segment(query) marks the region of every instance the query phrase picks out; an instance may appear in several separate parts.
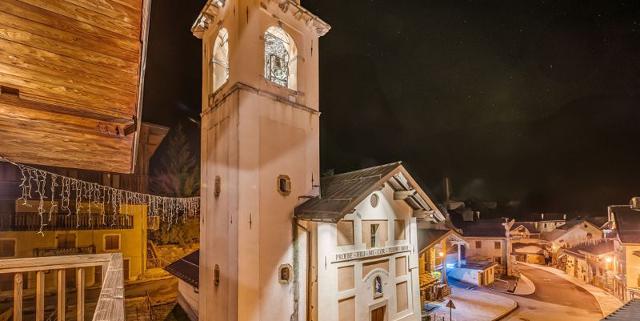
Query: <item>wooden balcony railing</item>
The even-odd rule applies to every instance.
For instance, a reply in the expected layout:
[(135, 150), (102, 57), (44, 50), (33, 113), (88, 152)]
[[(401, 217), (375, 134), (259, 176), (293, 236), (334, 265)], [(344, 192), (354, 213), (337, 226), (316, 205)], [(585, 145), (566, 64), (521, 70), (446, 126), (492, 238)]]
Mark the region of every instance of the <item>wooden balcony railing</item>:
[(0, 274), (7, 273), (14, 273), (13, 302), (13, 321), (22, 321), (23, 301), (23, 272), (36, 272), (35, 309), (35, 321), (45, 321), (45, 271), (55, 271), (57, 279), (57, 294), (56, 317), (58, 321), (65, 321), (66, 315), (66, 294), (65, 269), (76, 268), (76, 320), (84, 321), (85, 309), (85, 267), (102, 266), (103, 282), (99, 297), (93, 317), (93, 321), (125, 321), (122, 254), (118, 253), (113, 254), (100, 254), (46, 257), (2, 260), (0, 267)]
[[(118, 229), (133, 229), (133, 215), (117, 215), (83, 214), (76, 215), (56, 214), (52, 214), (51, 219), (45, 213), (45, 221), (46, 225), (43, 230), (55, 231), (70, 230), (95, 230)], [(41, 217), (36, 213), (17, 213), (13, 215), (4, 215), (0, 212), (0, 230), (9, 231), (39, 231), (41, 226)]]

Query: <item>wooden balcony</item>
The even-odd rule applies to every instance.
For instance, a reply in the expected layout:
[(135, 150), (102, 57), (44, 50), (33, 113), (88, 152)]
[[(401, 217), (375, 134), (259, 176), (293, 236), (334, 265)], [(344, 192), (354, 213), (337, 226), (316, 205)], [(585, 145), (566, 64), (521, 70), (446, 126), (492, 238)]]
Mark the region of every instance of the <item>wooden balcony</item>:
[[(107, 215), (103, 216), (99, 214), (80, 214), (78, 215), (52, 214), (50, 221), (48, 214), (45, 214), (45, 231), (91, 230), (133, 229), (133, 215)], [(40, 231), (41, 219), (37, 213), (17, 213), (13, 215), (0, 214), (0, 231)]]
[(122, 254), (118, 253), (113, 254), (100, 254), (31, 258), (2, 260), (0, 267), (0, 274), (9, 273), (14, 273), (13, 300), (13, 321), (22, 321), (23, 303), (23, 272), (36, 272), (35, 311), (35, 321), (45, 321), (45, 272), (50, 271), (56, 273), (57, 294), (56, 314), (57, 321), (65, 321), (66, 315), (66, 276), (65, 269), (76, 269), (76, 320), (85, 320), (85, 268), (97, 266), (102, 266), (103, 280), (99, 297), (93, 317), (93, 321), (125, 321)]

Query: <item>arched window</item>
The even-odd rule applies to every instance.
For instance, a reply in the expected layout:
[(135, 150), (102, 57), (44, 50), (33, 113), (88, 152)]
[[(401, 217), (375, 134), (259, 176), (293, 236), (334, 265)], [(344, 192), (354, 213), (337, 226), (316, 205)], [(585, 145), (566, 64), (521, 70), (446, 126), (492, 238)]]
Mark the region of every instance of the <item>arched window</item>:
[(265, 33), (265, 78), (270, 81), (282, 86), (287, 87), (293, 90), (297, 89), (297, 49), (293, 38), (281, 28), (273, 26), (267, 29)]
[(212, 76), (212, 92), (214, 92), (220, 88), (228, 80), (229, 74), (229, 56), (228, 31), (223, 27), (218, 34), (213, 45), (211, 62)]

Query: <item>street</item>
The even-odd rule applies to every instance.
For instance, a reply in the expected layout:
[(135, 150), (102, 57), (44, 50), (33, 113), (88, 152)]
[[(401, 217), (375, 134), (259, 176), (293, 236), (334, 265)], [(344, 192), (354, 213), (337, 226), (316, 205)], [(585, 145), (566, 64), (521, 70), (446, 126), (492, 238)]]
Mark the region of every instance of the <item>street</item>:
[(534, 283), (536, 287), (536, 293), (526, 296), (520, 296), (504, 294), (499, 294), (508, 297), (518, 302), (519, 307), (513, 312), (502, 320), (521, 321), (555, 320), (570, 321), (581, 321), (600, 320), (602, 316), (598, 303), (592, 295), (583, 289), (551, 273), (539, 269), (521, 265), (518, 265), (518, 269)]

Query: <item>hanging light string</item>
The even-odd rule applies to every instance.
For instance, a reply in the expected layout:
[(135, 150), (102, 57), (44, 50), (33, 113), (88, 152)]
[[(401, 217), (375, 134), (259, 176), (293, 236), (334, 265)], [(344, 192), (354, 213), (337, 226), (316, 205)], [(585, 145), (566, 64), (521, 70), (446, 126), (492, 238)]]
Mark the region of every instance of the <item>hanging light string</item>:
[[(159, 217), (161, 221), (169, 223), (169, 228), (175, 222), (199, 215), (200, 197), (167, 197), (128, 191), (64, 176), (40, 169), (14, 162), (0, 155), (0, 161), (9, 163), (19, 168), (21, 179), (19, 187), (21, 196), (16, 200), (24, 206), (31, 207), (29, 200), (37, 200), (37, 212), (40, 218), (40, 227), (38, 234), (44, 235), (43, 231), (52, 220), (55, 213), (64, 214), (68, 217), (75, 214), (77, 228), (81, 226), (80, 215), (83, 209), (88, 216), (88, 225), (93, 226), (92, 213), (97, 214), (101, 224), (106, 224), (107, 218), (111, 217), (111, 226), (115, 226), (119, 215), (124, 214), (131, 205), (147, 205), (147, 216)], [(49, 209), (45, 209), (48, 203)], [(106, 212), (110, 209), (111, 213)]]

